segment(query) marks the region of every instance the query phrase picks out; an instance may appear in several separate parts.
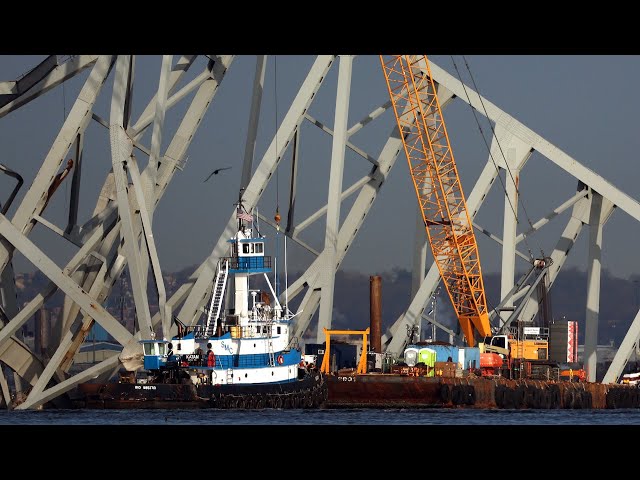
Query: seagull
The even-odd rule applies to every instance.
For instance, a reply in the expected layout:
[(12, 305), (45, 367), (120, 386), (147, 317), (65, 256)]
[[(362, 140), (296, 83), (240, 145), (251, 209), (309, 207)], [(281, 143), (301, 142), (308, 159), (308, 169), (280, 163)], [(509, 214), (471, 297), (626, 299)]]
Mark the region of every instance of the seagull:
[(232, 168), (233, 167), (223, 167), (215, 170), (205, 179), (203, 183), (207, 181), (211, 176), (216, 175), (221, 171), (224, 170)]

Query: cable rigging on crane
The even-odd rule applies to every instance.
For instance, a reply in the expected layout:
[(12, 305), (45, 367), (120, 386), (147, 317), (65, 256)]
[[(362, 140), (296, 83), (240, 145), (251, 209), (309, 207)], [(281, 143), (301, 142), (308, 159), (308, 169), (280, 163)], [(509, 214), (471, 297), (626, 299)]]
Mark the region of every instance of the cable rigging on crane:
[[(488, 304), (484, 287), (478, 248), (471, 220), (455, 162), (428, 60), (426, 55), (405, 55), (381, 56), (380, 60), (402, 140), (419, 206), (434, 259), (455, 311), (461, 329), (468, 345), (474, 346), (476, 334), (483, 338), (492, 336)], [(492, 126), (492, 132), (504, 161), (505, 167), (518, 193), (518, 184), (511, 171)], [(548, 258), (543, 255), (542, 262), (534, 260), (529, 247), (532, 269), (549, 266)], [(494, 165), (498, 168), (474, 110), (473, 113)], [(508, 200), (517, 223), (518, 219), (516, 207)], [(506, 191), (502, 178), (498, 174), (502, 187)], [(471, 71), (465, 58), (465, 64), (471, 76)], [(454, 66), (460, 78), (460, 73), (454, 60)], [(528, 213), (524, 210), (527, 220), (531, 226)], [(468, 99), (468, 91), (460, 79)], [(520, 201), (517, 194), (516, 202)]]

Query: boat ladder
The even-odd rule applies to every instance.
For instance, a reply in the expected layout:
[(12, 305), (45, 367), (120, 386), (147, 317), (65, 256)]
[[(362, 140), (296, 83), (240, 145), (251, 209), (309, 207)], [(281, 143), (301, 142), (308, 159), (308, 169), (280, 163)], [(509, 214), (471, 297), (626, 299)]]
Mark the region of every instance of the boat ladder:
[(214, 288), (212, 294), (211, 302), (208, 314), (207, 323), (205, 329), (205, 335), (208, 337), (213, 335), (215, 326), (220, 314), (227, 282), (228, 272), (229, 268), (228, 263), (228, 259), (224, 259), (219, 262), (216, 277)]
[(232, 368), (228, 368), (227, 371), (227, 384), (233, 384), (233, 370)]
[(273, 330), (273, 324), (272, 319), (267, 319), (267, 326), (268, 348), (268, 352), (269, 366), (275, 366), (275, 358), (273, 348), (273, 336), (272, 338), (273, 333), (272, 328)]

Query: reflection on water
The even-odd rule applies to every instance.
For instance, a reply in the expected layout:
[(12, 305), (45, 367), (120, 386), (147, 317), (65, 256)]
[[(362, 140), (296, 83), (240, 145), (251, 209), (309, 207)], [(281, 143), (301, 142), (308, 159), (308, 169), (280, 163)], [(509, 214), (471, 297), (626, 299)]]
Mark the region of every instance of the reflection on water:
[(218, 425), (293, 425), (510, 425), (640, 425), (640, 409), (592, 410), (507, 410), (491, 409), (485, 410), (463, 409), (359, 409), (279, 410), (270, 409), (256, 410), (225, 410), (208, 409), (204, 410), (68, 410), (12, 411), (0, 410), (0, 425)]

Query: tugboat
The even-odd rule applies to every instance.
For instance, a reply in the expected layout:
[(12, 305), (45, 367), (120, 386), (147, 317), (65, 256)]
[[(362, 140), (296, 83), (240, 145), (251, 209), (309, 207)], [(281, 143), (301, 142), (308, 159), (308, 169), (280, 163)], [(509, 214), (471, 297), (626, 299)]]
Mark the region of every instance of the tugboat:
[[(328, 392), (324, 377), (315, 367), (310, 369), (295, 339), (288, 338), (293, 315), (286, 306), (281, 305), (267, 274), (272, 271), (272, 258), (264, 254), (265, 239), (256, 228), (257, 236), (253, 231), (253, 216), (242, 204), (242, 191), (236, 208), (237, 232), (229, 241), (230, 247), (229, 255), (219, 259), (209, 308), (199, 325), (188, 327), (174, 317), (179, 333), (170, 340), (142, 340), (143, 370), (137, 375), (135, 371), (120, 374), (120, 382), (109, 384), (85, 384), (78, 386), (83, 398), (81, 405), (87, 408), (181, 408), (187, 407), (240, 408), (319, 408), (327, 400)], [(264, 276), (263, 289), (252, 288), (253, 278), (260, 275)], [(234, 295), (228, 295), (227, 288), (231, 284)]]

